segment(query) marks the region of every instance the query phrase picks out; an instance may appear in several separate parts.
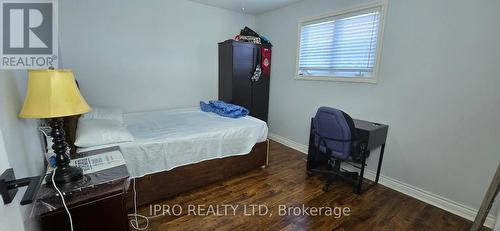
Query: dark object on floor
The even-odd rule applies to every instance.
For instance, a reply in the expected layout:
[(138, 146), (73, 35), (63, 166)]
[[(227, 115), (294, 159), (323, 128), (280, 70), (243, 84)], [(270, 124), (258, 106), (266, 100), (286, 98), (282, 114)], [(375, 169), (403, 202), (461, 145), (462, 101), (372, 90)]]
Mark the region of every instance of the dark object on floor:
[[(329, 191), (331, 185), (336, 178), (340, 178), (352, 184), (354, 188), (355, 193), (360, 194), (378, 182), (385, 146), (385, 142), (389, 126), (380, 124), (357, 120), (353, 120), (349, 115), (342, 111), (337, 109), (326, 107), (320, 107), (315, 116), (311, 121), (308, 162), (307, 170), (309, 175), (315, 174), (315, 173), (328, 175), (329, 178), (324, 187), (324, 191)], [(376, 176), (375, 183), (363, 188), (364, 174), (367, 159), (371, 150), (382, 145)], [(359, 165), (360, 173), (341, 170), (341, 162), (348, 162), (355, 166)]]
[[(269, 97), (271, 58), (271, 46), (267, 45), (261, 45), (230, 40), (219, 43), (219, 100), (238, 105), (246, 108), (250, 110), (250, 115), (267, 122)], [(257, 65), (261, 65), (262, 71), (258, 79), (251, 79), (255, 72)], [(264, 59), (260, 60), (261, 54), (265, 54)]]

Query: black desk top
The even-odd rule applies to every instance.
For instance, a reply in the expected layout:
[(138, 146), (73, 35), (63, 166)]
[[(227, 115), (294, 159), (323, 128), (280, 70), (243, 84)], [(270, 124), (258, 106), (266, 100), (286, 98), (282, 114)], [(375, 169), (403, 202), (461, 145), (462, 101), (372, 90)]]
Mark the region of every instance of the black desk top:
[(366, 140), (367, 144), (367, 150), (371, 150), (381, 145), (385, 145), (386, 140), (388, 131), (388, 125), (378, 123), (355, 119), (353, 119), (354, 125), (362, 139)]
[(372, 131), (383, 128), (388, 127), (388, 125), (372, 122), (357, 119), (353, 119), (353, 121), (355, 125), (356, 128), (359, 129), (367, 131)]
[[(58, 186), (59, 188), (65, 195), (66, 204), (70, 207), (79, 205), (91, 201), (113, 195), (126, 192), (128, 190), (129, 182), (129, 174), (125, 164), (115, 167), (84, 175), (84, 179), (65, 185)], [(63, 209), (62, 201), (60, 197), (55, 195), (58, 193), (52, 185), (42, 184), (39, 189), (35, 197), (32, 216), (39, 216), (62, 209)], [(73, 154), (72, 158), (78, 158), (100, 154), (107, 152), (118, 150), (118, 147), (112, 147), (108, 148), (91, 151)]]

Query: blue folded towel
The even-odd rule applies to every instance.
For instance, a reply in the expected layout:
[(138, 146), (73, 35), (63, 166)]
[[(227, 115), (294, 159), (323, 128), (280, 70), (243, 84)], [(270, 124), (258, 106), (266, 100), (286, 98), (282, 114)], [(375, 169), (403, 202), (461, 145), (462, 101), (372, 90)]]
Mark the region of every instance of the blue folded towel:
[(212, 112), (225, 117), (236, 118), (238, 118), (246, 116), (249, 114), (249, 110), (243, 107), (236, 105), (223, 102), (225, 101), (215, 100), (211, 100), (208, 104), (202, 101), (200, 101), (200, 107), (202, 111), (207, 112)]

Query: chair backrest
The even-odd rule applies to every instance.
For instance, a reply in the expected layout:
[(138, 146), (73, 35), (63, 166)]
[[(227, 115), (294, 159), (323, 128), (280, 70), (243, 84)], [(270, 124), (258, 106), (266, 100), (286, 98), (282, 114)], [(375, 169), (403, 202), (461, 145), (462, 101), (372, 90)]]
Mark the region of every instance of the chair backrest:
[(313, 120), (314, 131), (315, 135), (315, 147), (322, 149), (329, 149), (336, 158), (344, 159), (348, 159), (351, 154), (351, 149), (352, 141), (357, 138), (356, 130), (352, 119), (349, 115), (342, 111), (334, 108), (326, 107), (320, 107), (317, 112)]

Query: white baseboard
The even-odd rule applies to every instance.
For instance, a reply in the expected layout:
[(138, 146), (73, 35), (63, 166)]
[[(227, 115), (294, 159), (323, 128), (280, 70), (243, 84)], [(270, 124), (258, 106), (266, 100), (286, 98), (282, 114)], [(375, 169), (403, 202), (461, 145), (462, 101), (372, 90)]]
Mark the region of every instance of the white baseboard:
[(307, 146), (296, 142), (287, 138), (277, 135), (278, 134), (269, 133), (268, 136), (268, 138), (279, 143), (296, 150), (305, 154), (307, 154), (308, 147)]
[[(380, 184), (397, 191), (429, 204), (437, 207), (464, 218), (473, 221), (478, 211), (478, 210), (456, 202), (435, 194), (400, 181), (380, 174), (379, 182)], [(307, 154), (308, 147), (307, 146), (273, 133), (269, 133), (268, 138), (305, 154)], [(484, 224), (488, 228), (494, 228), (496, 218), (489, 214)], [(366, 170), (365, 175), (366, 179), (374, 180), (376, 173), (371, 170)], [(348, 170), (354, 170), (352, 166), (345, 164), (344, 168)]]

